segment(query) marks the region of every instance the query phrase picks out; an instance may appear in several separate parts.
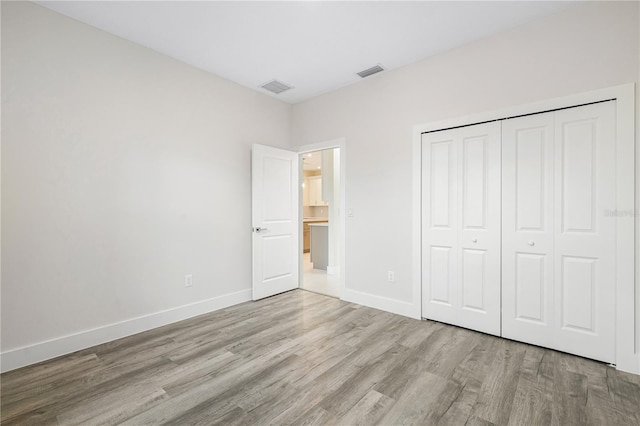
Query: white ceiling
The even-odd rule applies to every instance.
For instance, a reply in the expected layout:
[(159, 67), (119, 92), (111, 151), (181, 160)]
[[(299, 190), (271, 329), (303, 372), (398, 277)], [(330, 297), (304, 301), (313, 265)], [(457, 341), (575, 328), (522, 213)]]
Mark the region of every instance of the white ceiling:
[[(437, 1), (303, 1), (297, 2), (243, 1), (36, 1), (41, 5), (245, 86), (268, 94), (290, 103), (296, 103), (362, 80), (355, 74), (379, 63), (388, 71), (568, 7), (573, 3), (533, 1), (485, 2)], [(258, 86), (275, 78), (295, 88), (274, 96)]]
[(316, 170), (321, 170), (322, 162), (321, 157), (322, 159), (322, 151), (317, 151), (310, 153), (305, 153), (303, 156), (303, 170), (313, 171)]

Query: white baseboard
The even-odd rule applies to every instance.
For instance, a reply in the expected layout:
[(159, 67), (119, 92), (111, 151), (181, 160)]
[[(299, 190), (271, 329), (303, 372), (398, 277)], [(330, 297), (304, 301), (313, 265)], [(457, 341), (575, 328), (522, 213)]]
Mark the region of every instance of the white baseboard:
[(330, 275), (339, 275), (339, 266), (335, 266), (329, 265), (327, 267), (327, 274)]
[(420, 319), (420, 304), (416, 305), (408, 302), (398, 300), (362, 292), (349, 289), (345, 289), (344, 293), (341, 295), (341, 299), (350, 302), (378, 309), (392, 313), (409, 317), (415, 319)]
[(65, 336), (0, 353), (0, 371), (5, 372), (53, 358), (121, 338), (200, 315), (211, 312), (251, 300), (251, 289), (247, 289), (159, 312), (138, 317), (128, 320)]

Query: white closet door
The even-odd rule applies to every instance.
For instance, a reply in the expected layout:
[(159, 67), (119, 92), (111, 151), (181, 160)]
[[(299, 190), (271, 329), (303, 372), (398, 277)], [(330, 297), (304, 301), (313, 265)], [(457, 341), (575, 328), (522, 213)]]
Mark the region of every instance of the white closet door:
[(500, 123), (494, 122), (423, 135), (423, 236), (422, 313), (423, 317), (498, 335), (500, 334)]
[(457, 184), (458, 180), (457, 165), (457, 153), (458, 143), (456, 130), (450, 130), (424, 134), (422, 138), (422, 257), (422, 317), (450, 323), (457, 323), (457, 318), (459, 295), (457, 251), (458, 217), (457, 210)]
[(615, 362), (615, 219), (605, 215), (605, 211), (615, 209), (615, 106), (613, 101), (544, 114), (508, 120), (503, 123), (503, 336), (548, 347), (607, 362)]
[(615, 294), (616, 272), (615, 263), (616, 241), (616, 219), (605, 215), (606, 210), (614, 210), (616, 205), (616, 165), (615, 102), (608, 102), (556, 112), (555, 120), (555, 240), (555, 310), (558, 327), (557, 340), (559, 349), (611, 363), (615, 363)]
[(552, 112), (513, 119), (504, 120), (502, 124), (503, 189), (502, 212), (503, 237), (502, 256), (502, 309), (503, 313), (502, 328), (503, 337), (525, 341), (543, 346), (549, 346), (550, 336), (549, 329), (554, 327), (553, 256), (553, 202), (554, 116)]

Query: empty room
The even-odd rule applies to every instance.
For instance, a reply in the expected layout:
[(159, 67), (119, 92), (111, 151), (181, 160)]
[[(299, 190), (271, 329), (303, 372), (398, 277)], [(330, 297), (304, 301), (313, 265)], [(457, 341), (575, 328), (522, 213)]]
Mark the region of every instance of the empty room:
[(640, 223), (638, 219), (640, 122), (640, 2), (631, 1), (31, 1), (0, 1), (1, 145), (0, 422), (5, 425), (234, 425), (438, 425), (640, 425)]

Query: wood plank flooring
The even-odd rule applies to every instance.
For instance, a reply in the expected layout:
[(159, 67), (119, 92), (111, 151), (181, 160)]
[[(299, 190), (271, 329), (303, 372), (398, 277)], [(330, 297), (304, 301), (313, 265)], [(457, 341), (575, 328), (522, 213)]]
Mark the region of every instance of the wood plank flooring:
[(430, 321), (418, 321), (297, 289), (259, 302), (249, 302), (1, 375), (1, 419), (3, 425), (97, 425), (108, 424), (141, 425), (169, 424), (174, 425), (287, 425), (369, 425), (430, 424), (461, 425), (640, 425), (640, 376), (629, 375), (597, 362)]

